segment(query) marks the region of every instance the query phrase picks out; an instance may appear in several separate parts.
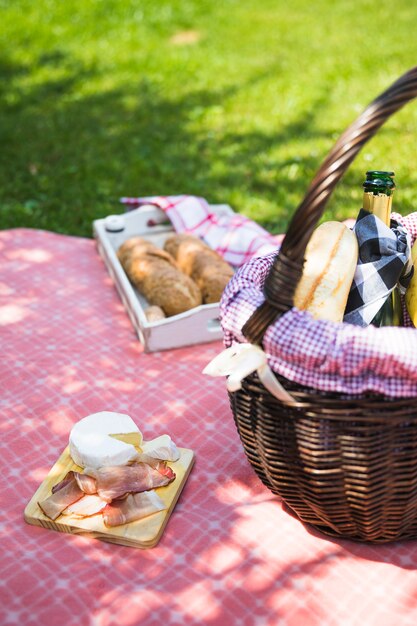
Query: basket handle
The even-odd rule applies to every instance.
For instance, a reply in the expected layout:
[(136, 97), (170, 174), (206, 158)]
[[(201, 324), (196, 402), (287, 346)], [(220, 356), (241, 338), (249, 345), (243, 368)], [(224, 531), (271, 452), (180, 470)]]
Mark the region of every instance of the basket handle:
[(356, 120), (346, 129), (327, 156), (310, 185), (303, 200), (298, 207), (290, 223), (278, 254), (275, 258), (264, 284), (265, 300), (252, 315), (243, 327), (242, 332), (251, 343), (260, 344), (268, 327), (279, 316), (292, 308), (295, 290), (302, 273), (305, 251), (309, 240), (324, 211), (325, 206), (336, 185), (363, 146), (368, 141), (390, 116), (417, 95), (417, 65), (403, 75), (369, 105)]

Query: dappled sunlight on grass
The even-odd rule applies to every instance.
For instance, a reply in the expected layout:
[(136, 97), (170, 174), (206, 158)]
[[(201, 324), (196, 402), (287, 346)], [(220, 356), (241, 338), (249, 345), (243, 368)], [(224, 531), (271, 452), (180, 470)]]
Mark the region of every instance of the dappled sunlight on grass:
[(201, 31), (193, 30), (188, 30), (186, 31), (180, 31), (176, 33), (170, 38), (170, 42), (174, 45), (182, 46), (183, 45), (192, 45), (198, 43), (202, 37)]
[[(232, 2), (223, 7), (212, 3), (176, 2), (135, 4), (112, 2), (111, 7), (89, 0), (72, 12), (72, 3), (53, 5), (45, 0), (34, 4), (21, 1), (7, 5), (3, 13), (0, 108), (4, 120), (0, 176), (1, 228), (22, 225), (90, 236), (92, 220), (121, 210), (119, 196), (188, 193), (204, 196), (211, 202), (226, 202), (276, 233), (283, 232), (319, 165), (343, 130), (374, 97), (414, 63), (416, 43), (406, 36), (413, 11), (408, 2), (400, 1), (387, 31), (387, 9), (372, 2), (355, 11), (347, 4), (329, 6), (322, 0), (320, 10), (303, 1), (294, 8), (287, 3)], [(412, 189), (417, 181), (412, 161), (417, 110), (412, 104), (387, 123), (386, 129), (365, 148), (329, 202), (329, 215), (338, 219), (355, 216), (360, 204), (362, 174), (373, 165), (396, 171), (400, 194), (396, 197), (403, 214), (415, 208)]]

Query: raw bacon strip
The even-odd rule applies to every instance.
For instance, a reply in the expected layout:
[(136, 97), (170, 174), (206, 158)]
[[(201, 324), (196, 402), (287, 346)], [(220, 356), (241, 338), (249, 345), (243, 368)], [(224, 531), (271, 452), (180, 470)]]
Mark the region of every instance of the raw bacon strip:
[(92, 495), (84, 495), (81, 499), (67, 507), (63, 512), (64, 515), (74, 515), (78, 517), (88, 517), (96, 514), (102, 511), (107, 504), (107, 501), (102, 500), (98, 495), (94, 494)]
[(176, 476), (173, 470), (169, 466), (168, 467), (164, 461), (159, 461), (159, 462), (156, 468), (158, 472), (169, 479), (169, 483), (172, 480), (174, 480)]
[(80, 489), (86, 494), (90, 495), (97, 494), (97, 487), (96, 480), (91, 476), (84, 473), (74, 472), (74, 476)]
[(73, 471), (69, 471), (61, 481), (55, 484), (52, 488), (52, 494), (56, 493), (58, 491), (69, 484), (73, 480), (75, 472)]
[(159, 463), (156, 469), (144, 463), (136, 463), (136, 464), (125, 466), (104, 467), (97, 470), (86, 469), (85, 472), (95, 478), (97, 483), (97, 492), (100, 497), (108, 502), (129, 492), (133, 493), (146, 491), (152, 489), (169, 484), (176, 476), (172, 469), (163, 464)]
[(54, 520), (69, 506), (84, 496), (84, 492), (79, 487), (75, 478), (71, 476), (71, 479), (67, 480), (65, 485), (62, 486), (50, 496), (43, 501), (38, 503), (43, 512), (51, 519)]
[(103, 520), (105, 525), (109, 527), (117, 526), (147, 517), (152, 514), (166, 509), (166, 506), (160, 497), (154, 492), (146, 492), (130, 494), (125, 499), (117, 501), (107, 505), (103, 511)]
[(92, 476), (70, 470), (65, 476), (59, 483), (55, 484), (52, 488), (52, 495), (58, 491), (69, 484), (73, 479), (75, 479), (80, 489), (85, 493), (90, 495), (97, 493), (97, 488), (95, 479)]

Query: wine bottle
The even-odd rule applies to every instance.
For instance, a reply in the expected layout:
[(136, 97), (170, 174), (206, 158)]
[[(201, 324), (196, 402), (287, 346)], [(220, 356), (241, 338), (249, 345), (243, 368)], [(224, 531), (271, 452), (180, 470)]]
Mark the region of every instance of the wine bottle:
[[(364, 191), (363, 198), (363, 208), (368, 212), (373, 214), (383, 221), (389, 227), (390, 225), (393, 194), (396, 187), (394, 180), (394, 172), (371, 170), (366, 173), (366, 179), (363, 184)], [(384, 304), (370, 323), (375, 326), (399, 326), (403, 325), (402, 305), (399, 291), (396, 286)]]

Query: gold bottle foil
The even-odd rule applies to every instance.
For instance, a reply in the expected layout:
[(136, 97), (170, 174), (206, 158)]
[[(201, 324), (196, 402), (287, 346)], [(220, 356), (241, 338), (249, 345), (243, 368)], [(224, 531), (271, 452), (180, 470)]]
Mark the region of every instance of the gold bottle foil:
[(375, 215), (385, 223), (389, 228), (390, 224), (392, 201), (392, 195), (389, 196), (385, 194), (375, 194), (371, 192), (364, 192), (363, 197), (363, 208), (367, 211)]
[[(363, 208), (367, 211), (375, 215), (389, 227), (391, 218), (392, 194), (389, 196), (385, 194), (375, 194), (371, 192), (364, 192), (363, 197)], [(377, 315), (373, 323), (378, 319), (377, 326), (400, 326), (403, 324), (402, 315), (402, 308), (400, 295), (398, 289), (395, 288), (381, 310)]]

